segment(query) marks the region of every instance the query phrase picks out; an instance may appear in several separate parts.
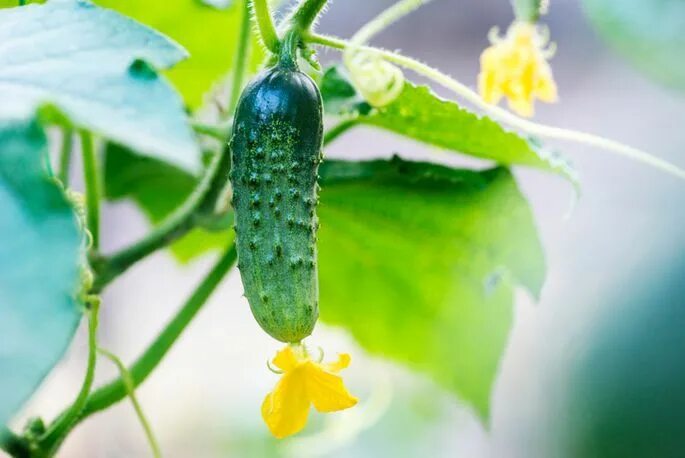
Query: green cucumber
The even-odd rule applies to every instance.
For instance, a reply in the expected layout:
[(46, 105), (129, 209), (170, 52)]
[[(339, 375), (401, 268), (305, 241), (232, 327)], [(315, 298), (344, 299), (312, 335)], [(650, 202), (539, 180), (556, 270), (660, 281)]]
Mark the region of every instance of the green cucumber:
[(317, 221), (317, 176), (321, 155), (323, 128), (322, 103), (320, 91), (310, 77), (298, 70), (293, 59), (282, 59), (277, 65), (262, 72), (246, 88), (241, 96), (236, 112), (231, 140), (233, 201), (239, 269), (245, 293), (256, 321), (271, 336), (283, 342), (299, 342), (311, 333), (318, 318), (318, 287), (316, 241)]

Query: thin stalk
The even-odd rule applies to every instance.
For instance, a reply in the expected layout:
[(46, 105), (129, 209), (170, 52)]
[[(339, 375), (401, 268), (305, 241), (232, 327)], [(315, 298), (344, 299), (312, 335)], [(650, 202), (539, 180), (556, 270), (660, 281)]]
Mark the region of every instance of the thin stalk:
[[(160, 363), (207, 300), (233, 266), (237, 257), (235, 245), (231, 244), (218, 260), (207, 276), (200, 284), (177, 313), (157, 337), (128, 370), (131, 376), (134, 387), (138, 387)], [(78, 420), (79, 422), (96, 412), (105, 409), (124, 398), (127, 394), (125, 383), (122, 376), (96, 390), (89, 396)]]
[(312, 26), (323, 9), (326, 5), (328, 0), (303, 0), (295, 10), (290, 19), (291, 23), (296, 24), (300, 31), (308, 31)]
[(143, 428), (154, 458), (161, 458), (161, 450), (150, 425), (144, 413), (135, 393), (135, 388), (132, 376), (126, 368), (122, 361), (114, 354), (102, 348), (98, 348), (99, 353), (109, 359), (112, 363), (116, 365), (120, 373), (120, 376), (125, 386), (129, 398), (132, 404), (140, 422)]
[(400, 0), (382, 12), (377, 16), (358, 30), (353, 36), (349, 42), (355, 45), (361, 45), (370, 41), (369, 40), (395, 22), (432, 0)]
[[(614, 154), (630, 158), (685, 180), (685, 171), (668, 162), (639, 149), (593, 134), (545, 125), (523, 119), (495, 105), (487, 103), (475, 92), (458, 81), (435, 69), (412, 58), (394, 52), (367, 46), (359, 46), (360, 50), (375, 54), (391, 62), (424, 76), (450, 90), (470, 103), (481, 109), (494, 118), (504, 123), (534, 135), (546, 138), (562, 140), (593, 146)], [(309, 34), (304, 37), (306, 41), (330, 47), (335, 49), (344, 50), (350, 46), (349, 42), (338, 38), (314, 34)]]
[(99, 300), (93, 300), (90, 305), (89, 316), (88, 339), (88, 359), (85, 377), (77, 397), (73, 403), (47, 430), (39, 442), (41, 449), (47, 452), (48, 456), (52, 455), (75, 425), (85, 406), (93, 383), (96, 364), (97, 343), (96, 339), (97, 335), (99, 304)]
[(244, 82), (250, 45), (250, 13), (248, 0), (243, 0), (243, 15), (238, 34), (238, 41), (235, 59), (231, 91), (228, 107), (228, 113), (232, 116), (237, 106)]
[(99, 247), (100, 233), (100, 171), (98, 167), (93, 136), (90, 132), (85, 131), (81, 131), (80, 134), (83, 163), (83, 168), (85, 187), (87, 214), (87, 227), (92, 237), (92, 249), (96, 251)]
[(62, 144), (61, 142), (59, 161), (60, 159), (58, 177), (59, 179), (67, 188), (70, 176), (70, 171), (73, 147), (73, 131), (67, 127), (62, 130)]
[(252, 4), (253, 14), (262, 41), (265, 47), (273, 53), (277, 53), (279, 48), (279, 40), (278, 36), (269, 7), (268, 0), (250, 0)]
[(141, 239), (128, 247), (110, 256), (103, 256), (96, 253), (90, 255), (91, 266), (96, 274), (92, 292), (97, 294), (107, 285), (118, 276), (140, 260), (159, 249), (179, 239), (195, 227), (198, 222), (203, 221), (213, 214), (215, 205), (225, 185), (231, 166), (230, 150), (223, 148), (213, 160), (199, 184), (182, 205), (178, 208), (158, 226)]

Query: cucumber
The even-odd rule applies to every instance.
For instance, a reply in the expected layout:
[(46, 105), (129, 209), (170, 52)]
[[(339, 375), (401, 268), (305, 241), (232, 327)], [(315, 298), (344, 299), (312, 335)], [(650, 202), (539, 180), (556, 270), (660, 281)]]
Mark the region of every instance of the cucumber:
[(256, 321), (271, 336), (283, 342), (294, 343), (311, 334), (318, 317), (318, 285), (316, 245), (318, 189), (317, 176), (321, 156), (323, 129), (322, 101), (319, 89), (309, 76), (299, 71), (292, 59), (282, 59), (279, 63), (258, 75), (242, 93), (235, 115), (231, 142), (232, 158), (231, 182), (232, 182), (238, 264), (245, 293)]

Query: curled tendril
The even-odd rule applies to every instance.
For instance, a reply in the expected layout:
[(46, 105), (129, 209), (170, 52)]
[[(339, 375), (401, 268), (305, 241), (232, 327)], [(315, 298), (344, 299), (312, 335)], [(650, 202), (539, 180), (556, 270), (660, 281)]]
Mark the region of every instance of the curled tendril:
[(282, 375), (284, 372), (285, 371), (273, 367), (270, 359), (267, 359), (266, 364), (268, 369), (273, 373), (278, 375)]
[(72, 206), (74, 210), (79, 227), (82, 230), (84, 238), (84, 243), (86, 250), (92, 249), (93, 243), (93, 236), (87, 227), (87, 214), (85, 198), (84, 194), (70, 189), (66, 189), (65, 194)]
[(488, 40), (491, 44), (495, 44), (503, 40), (503, 37), (501, 36), (500, 29), (498, 26), (492, 26), (488, 32), (487, 36)]
[(344, 61), (353, 82), (361, 94), (370, 105), (378, 108), (388, 105), (398, 97), (402, 91), (405, 79), (402, 71), (396, 66), (386, 61), (381, 57), (371, 53), (350, 48), (345, 52)]
[(322, 347), (318, 346), (316, 347), (319, 353), (319, 357), (317, 359), (317, 363), (321, 364), (323, 362), (324, 356), (324, 351)]

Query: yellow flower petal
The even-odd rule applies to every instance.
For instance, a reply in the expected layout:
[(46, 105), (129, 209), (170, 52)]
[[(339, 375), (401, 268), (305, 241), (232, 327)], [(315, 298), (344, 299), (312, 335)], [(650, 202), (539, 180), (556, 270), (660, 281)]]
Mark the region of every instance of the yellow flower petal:
[(341, 377), (325, 370), (318, 364), (310, 363), (306, 365), (307, 395), (318, 412), (332, 412), (341, 410), (355, 406), (358, 400), (348, 392), (344, 385)]
[(306, 424), (311, 404), (320, 412), (331, 412), (353, 407), (358, 400), (347, 391), (340, 376), (335, 374), (350, 365), (350, 354), (339, 354), (337, 361), (327, 364), (312, 361), (304, 347), (288, 345), (277, 353), (272, 363), (285, 372), (272, 392), (267, 395), (262, 404), (262, 416), (273, 435), (278, 438), (283, 438), (301, 431)]
[(351, 356), (346, 353), (338, 354), (338, 360), (335, 362), (326, 364), (325, 366), (328, 371), (336, 373), (348, 367), (351, 361)]
[(266, 396), (262, 405), (262, 417), (273, 435), (280, 439), (297, 433), (303, 429), (307, 421), (310, 404), (307, 394), (305, 377), (307, 372), (299, 368), (284, 375), (278, 383), (273, 391)]
[(522, 98), (508, 98), (508, 104), (511, 110), (522, 116), (526, 117), (530, 117), (534, 115), (534, 106), (533, 101), (528, 99)]
[(556, 101), (558, 97), (557, 94), (557, 87), (555, 82), (551, 76), (551, 71), (550, 74), (545, 77), (539, 79), (536, 89), (536, 95), (540, 100), (551, 103)]
[(534, 111), (534, 102), (536, 98), (546, 102), (554, 102), (557, 98), (557, 90), (547, 58), (551, 55), (550, 49), (545, 49), (548, 39), (534, 24), (522, 22), (513, 22), (504, 38), (493, 37), (491, 46), (484, 50), (480, 57), (481, 71), (478, 77), (478, 85), (481, 96), (487, 103), (497, 104), (503, 96), (507, 98), (511, 109), (524, 116), (532, 116)]
[(297, 366), (298, 362), (298, 356), (290, 345), (287, 345), (277, 353), (273, 360), (273, 364), (280, 369), (286, 372), (293, 370)]

